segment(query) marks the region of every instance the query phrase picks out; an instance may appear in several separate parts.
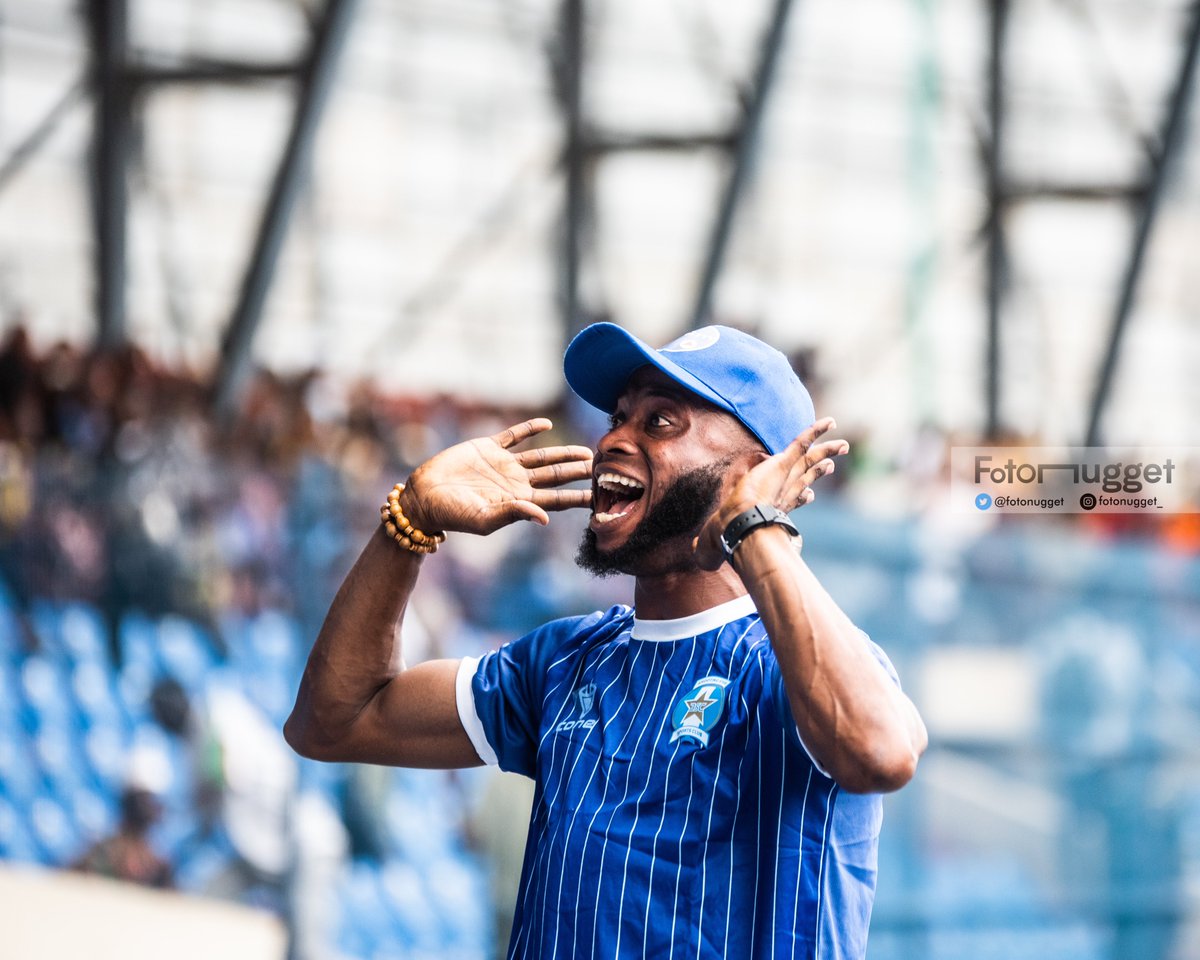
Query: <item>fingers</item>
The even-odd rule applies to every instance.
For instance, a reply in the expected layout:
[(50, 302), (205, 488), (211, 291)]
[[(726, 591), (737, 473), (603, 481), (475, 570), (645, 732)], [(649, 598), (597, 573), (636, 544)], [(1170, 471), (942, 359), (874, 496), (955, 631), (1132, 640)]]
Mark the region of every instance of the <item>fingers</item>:
[(826, 458), (810, 464), (805, 460), (798, 461), (790, 470), (784, 485), (784, 489), (791, 492), (795, 498), (799, 499), (820, 478), (833, 472), (835, 468), (832, 459)]
[[(778, 505), (785, 510), (798, 508), (812, 502), (816, 495), (812, 487), (819, 479), (835, 472), (835, 462), (833, 458), (850, 452), (848, 442), (841, 439), (834, 439), (818, 442), (810, 442), (805, 446), (806, 437), (802, 434), (794, 443), (796, 458), (790, 465), (782, 489), (784, 502)], [(827, 418), (814, 425), (822, 434), (834, 426), (832, 419)]]
[(527, 479), (530, 485), (536, 488), (558, 486), (577, 481), (590, 479), (592, 471), (592, 464), (590, 459), (585, 462), (569, 462), (534, 468), (527, 471)]
[(550, 511), (557, 511), (575, 508), (586, 508), (591, 506), (591, 490), (567, 489), (553, 489), (549, 490), (533, 490), (532, 501), (540, 507)]
[(488, 512), (488, 519), (485, 524), (485, 532), (491, 532), (501, 527), (520, 520), (529, 520), (544, 526), (548, 524), (550, 519), (547, 512), (590, 506), (591, 490), (534, 490), (531, 500), (519, 499), (510, 500), (494, 505)]
[(502, 447), (507, 449), (551, 428), (553, 423), (547, 418), (532, 418), (493, 435), (491, 439)]
[(589, 472), (593, 452), (587, 447), (575, 445), (534, 448), (514, 454), (516, 461), (523, 467), (529, 469), (554, 464), (573, 462), (586, 462)]

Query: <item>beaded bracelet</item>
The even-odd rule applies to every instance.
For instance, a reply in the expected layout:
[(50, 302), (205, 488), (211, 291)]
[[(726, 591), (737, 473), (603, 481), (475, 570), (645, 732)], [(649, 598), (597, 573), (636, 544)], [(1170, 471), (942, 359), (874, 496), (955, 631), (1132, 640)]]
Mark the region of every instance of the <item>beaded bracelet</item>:
[(445, 532), (426, 533), (413, 527), (404, 514), (399, 503), (399, 498), (404, 489), (404, 483), (397, 483), (387, 497), (387, 501), (381, 508), (381, 520), (389, 537), (408, 551), (420, 554), (433, 554), (446, 538)]

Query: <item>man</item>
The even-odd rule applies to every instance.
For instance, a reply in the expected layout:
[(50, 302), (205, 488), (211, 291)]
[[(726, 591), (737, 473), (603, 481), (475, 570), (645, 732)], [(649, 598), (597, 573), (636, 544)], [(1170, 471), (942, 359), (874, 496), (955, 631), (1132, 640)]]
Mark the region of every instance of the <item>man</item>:
[[(565, 353), (566, 380), (579, 396), (612, 416), (595, 453), (572, 445), (514, 452), (514, 447), (551, 426), (540, 418), (449, 448), (419, 466), (384, 512), (389, 524), (373, 538), (348, 576), (314, 647), (286, 734), (297, 751), (322, 759), (444, 767), (493, 763), (536, 779), (536, 788), (510, 957), (863, 957), (874, 890), (880, 797), (910, 780), (927, 740), (924, 727), (884, 656), (845, 616), (806, 567), (786, 512), (812, 500), (811, 486), (849, 445), (823, 438), (834, 422), (815, 421), (810, 397), (780, 352), (726, 326), (706, 326), (656, 351), (613, 324), (598, 323), (579, 333)], [(402, 665), (396, 629), (436, 530), (485, 534), (521, 518), (547, 524), (549, 511), (591, 505), (592, 512), (578, 561), (599, 576), (618, 571), (635, 576), (634, 606), (553, 622), (479, 660)], [(563, 487), (590, 476), (591, 491)]]
[(174, 884), (172, 865), (159, 855), (149, 840), (149, 832), (162, 817), (162, 805), (152, 790), (131, 783), (123, 789), (120, 799), (120, 822), (115, 833), (96, 842), (76, 860), (72, 867), (82, 872), (96, 874), (123, 881), (161, 889), (171, 888)]

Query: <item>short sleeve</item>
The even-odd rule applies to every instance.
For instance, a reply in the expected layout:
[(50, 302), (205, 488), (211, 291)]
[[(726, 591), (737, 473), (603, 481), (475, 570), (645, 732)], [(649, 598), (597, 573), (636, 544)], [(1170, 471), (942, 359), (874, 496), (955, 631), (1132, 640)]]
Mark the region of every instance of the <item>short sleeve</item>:
[(456, 693), (460, 718), (480, 757), (484, 762), (498, 764), (501, 769), (534, 777), (546, 674), (557, 652), (575, 636), (588, 618), (569, 618), (551, 622), (475, 661), (467, 657), (460, 668)]

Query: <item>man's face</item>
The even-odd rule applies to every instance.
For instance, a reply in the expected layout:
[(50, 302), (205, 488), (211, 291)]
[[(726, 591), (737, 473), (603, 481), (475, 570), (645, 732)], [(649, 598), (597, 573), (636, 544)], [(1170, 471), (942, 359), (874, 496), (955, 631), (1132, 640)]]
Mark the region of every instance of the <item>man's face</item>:
[(730, 466), (742, 456), (755, 456), (762, 448), (735, 418), (680, 387), (655, 368), (646, 366), (633, 374), (612, 415), (610, 431), (598, 442), (593, 474), (593, 513), (576, 558), (581, 568), (602, 576), (619, 572), (644, 576), (696, 569), (690, 544), (717, 505)]

